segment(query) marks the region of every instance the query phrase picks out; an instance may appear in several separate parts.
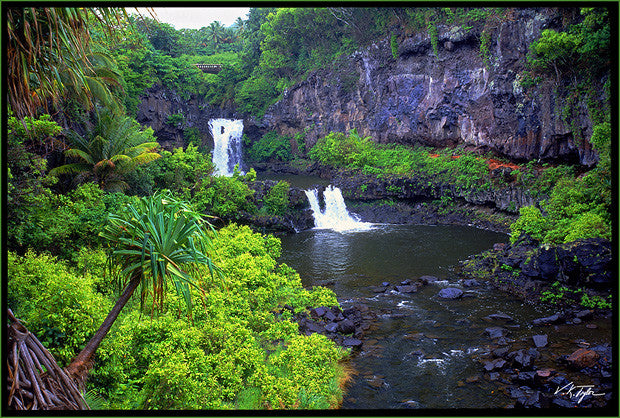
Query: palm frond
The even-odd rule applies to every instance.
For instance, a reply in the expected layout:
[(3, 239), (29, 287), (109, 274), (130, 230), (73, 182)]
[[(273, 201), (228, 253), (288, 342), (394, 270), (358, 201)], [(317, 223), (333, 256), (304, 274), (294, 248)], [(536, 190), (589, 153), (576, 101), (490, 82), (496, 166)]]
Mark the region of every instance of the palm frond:
[(73, 158), (78, 158), (89, 164), (93, 164), (92, 156), (85, 151), (80, 149), (74, 148), (72, 148), (65, 151), (65, 156)]
[(70, 164), (66, 164), (55, 168), (49, 171), (49, 175), (56, 176), (64, 174), (72, 174), (79, 173), (90, 170), (91, 166), (81, 163), (72, 163)]
[(137, 156), (132, 159), (132, 161), (139, 165), (146, 164), (155, 160), (161, 157), (161, 155), (153, 152), (154, 153), (144, 153)]

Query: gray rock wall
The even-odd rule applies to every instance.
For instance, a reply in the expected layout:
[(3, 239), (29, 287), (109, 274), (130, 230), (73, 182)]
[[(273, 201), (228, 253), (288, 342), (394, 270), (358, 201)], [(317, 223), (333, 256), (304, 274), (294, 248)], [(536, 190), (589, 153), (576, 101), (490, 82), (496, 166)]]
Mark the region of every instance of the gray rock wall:
[[(592, 166), (598, 158), (587, 141), (576, 141), (569, 126), (562, 121), (561, 109), (564, 105), (555, 93), (557, 87), (550, 81), (524, 91), (519, 74), (524, 68), (529, 45), (538, 38), (542, 30), (558, 24), (557, 15), (550, 9), (519, 9), (511, 18), (497, 23), (492, 32), (489, 62), (486, 67), (480, 52), (480, 28), (466, 31), (458, 27), (439, 27), (438, 56), (434, 54), (430, 38), (426, 33), (400, 38), (397, 59), (393, 58), (389, 43), (386, 39), (352, 55), (335, 68), (317, 71), (284, 93), (282, 99), (269, 109), (261, 124), (261, 129), (276, 129), (280, 134), (289, 135), (305, 130), (308, 148), (317, 140), (331, 131), (344, 131), (355, 128), (361, 134), (381, 143), (392, 142), (443, 147), (461, 144), (477, 150), (491, 151), (516, 160), (570, 161)], [(584, 138), (590, 138), (591, 127), (585, 110), (579, 123)]]

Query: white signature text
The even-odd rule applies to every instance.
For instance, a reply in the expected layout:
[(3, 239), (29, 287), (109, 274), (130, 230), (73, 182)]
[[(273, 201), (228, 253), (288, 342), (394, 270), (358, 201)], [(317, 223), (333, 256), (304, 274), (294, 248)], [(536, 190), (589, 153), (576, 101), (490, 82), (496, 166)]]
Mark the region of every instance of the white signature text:
[(562, 387), (558, 387), (555, 391), (554, 395), (568, 395), (570, 399), (577, 399), (578, 404), (587, 396), (604, 396), (606, 393), (596, 393), (593, 391), (594, 385), (575, 385), (572, 381), (566, 385)]

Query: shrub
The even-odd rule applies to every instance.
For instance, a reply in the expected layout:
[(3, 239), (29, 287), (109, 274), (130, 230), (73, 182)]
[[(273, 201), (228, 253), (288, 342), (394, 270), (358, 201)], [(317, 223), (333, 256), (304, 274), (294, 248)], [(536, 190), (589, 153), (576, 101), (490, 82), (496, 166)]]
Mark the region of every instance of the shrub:
[(363, 138), (359, 136), (355, 130), (351, 130), (348, 136), (342, 133), (337, 132), (333, 132), (322, 138), (320, 138), (308, 154), (312, 159), (317, 160), (324, 164), (327, 164), (339, 167), (356, 168), (362, 168), (365, 166), (373, 166), (376, 162), (376, 156), (374, 152), (374, 147), (370, 140), (370, 137)]
[(559, 167), (551, 178), (557, 179), (548, 199), (541, 202), (544, 215), (536, 208), (522, 208), (521, 216), (511, 227), (512, 233), (511, 240), (516, 240), (520, 232), (526, 232), (545, 243), (561, 243), (583, 238), (603, 237), (607, 239), (611, 239), (611, 221), (609, 213), (611, 198), (609, 184), (605, 182), (606, 175), (603, 168), (598, 167), (577, 180), (571, 176), (560, 176), (567, 171)]
[(250, 161), (260, 162), (267, 161), (289, 161), (293, 159), (293, 155), (291, 149), (291, 138), (287, 136), (280, 136), (275, 131), (271, 131), (262, 136), (259, 140), (250, 144), (248, 138), (244, 136), (244, 143), (251, 146), (247, 151), (247, 155)]
[(83, 247), (95, 247), (100, 244), (99, 233), (103, 228), (108, 213), (118, 210), (123, 203), (130, 199), (121, 193), (107, 193), (98, 188), (94, 183), (84, 183), (66, 195), (56, 195), (50, 192), (33, 197), (22, 222), (11, 227), (11, 248), (16, 249), (23, 249), (30, 248), (40, 251), (47, 251), (67, 259), (71, 258), (72, 253)]
[(511, 235), (510, 239), (511, 243), (515, 243), (520, 236), (524, 233), (539, 241), (543, 240), (545, 232), (548, 228), (548, 220), (543, 217), (540, 209), (533, 206), (528, 206), (520, 209), (520, 218), (510, 226), (511, 231)]
[(605, 221), (599, 214), (590, 211), (580, 214), (572, 219), (568, 226), (568, 230), (564, 238), (564, 242), (568, 242), (580, 239), (603, 237), (611, 240), (611, 231), (608, 224)]
[(288, 194), (290, 186), (286, 181), (280, 181), (268, 191), (264, 197), (263, 201), (268, 213), (275, 215), (283, 215), (287, 210), (289, 206), (289, 196)]
[(298, 324), (276, 314), (282, 305), (301, 301), (315, 307), (326, 304), (338, 304), (332, 290), (317, 287), (311, 292), (303, 289), (299, 275), (289, 267), (276, 263), (280, 253), (280, 240), (272, 236), (253, 233), (249, 227), (232, 224), (219, 230), (213, 241), (215, 262), (221, 269), (226, 279), (224, 288), (210, 281), (209, 276), (196, 271), (198, 288), (192, 290), (197, 302), (192, 319), (178, 315), (174, 297), (167, 299), (161, 315), (144, 322), (139, 319), (140, 313), (136, 308), (117, 320), (118, 325), (102, 343), (89, 384), (108, 399), (107, 408), (180, 409), (284, 408), (325, 408), (337, 406), (343, 397), (339, 384), (344, 372), (338, 362), (347, 352), (321, 335), (299, 336)]
[(195, 193), (194, 201), (198, 210), (212, 215), (228, 219), (238, 219), (241, 215), (241, 211), (253, 213), (256, 209), (254, 205), (250, 200), (250, 196), (255, 192), (248, 185), (235, 176), (231, 177), (217, 176), (208, 178), (200, 184)]
[(111, 301), (95, 291), (95, 280), (90, 274), (76, 275), (62, 262), (48, 255), (37, 255), (30, 250), (23, 258), (9, 251), (8, 258), (8, 305), (17, 317), (22, 320), (28, 328), (52, 353), (61, 366), (67, 365), (80, 350), (103, 321), (112, 305)]

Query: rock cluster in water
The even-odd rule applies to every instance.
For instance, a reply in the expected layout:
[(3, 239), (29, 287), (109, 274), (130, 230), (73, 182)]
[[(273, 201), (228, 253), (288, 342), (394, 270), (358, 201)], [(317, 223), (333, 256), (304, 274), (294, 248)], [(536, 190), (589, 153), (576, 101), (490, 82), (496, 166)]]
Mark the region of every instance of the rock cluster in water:
[(461, 264), (461, 275), (468, 278), (484, 276), (499, 287), (523, 297), (527, 300), (538, 300), (541, 290), (550, 289), (554, 283), (574, 289), (582, 288), (593, 294), (599, 294), (604, 297), (610, 294), (612, 283), (612, 254), (610, 241), (600, 238), (582, 239), (570, 243), (551, 246), (541, 246), (527, 235), (523, 235), (518, 241), (511, 245), (500, 244), (495, 246), (493, 250), (471, 257)]
[[(370, 327), (370, 323), (377, 317), (365, 304), (354, 304), (353, 306), (343, 309), (339, 307), (319, 307), (309, 310), (309, 313), (304, 312), (294, 315), (294, 319), (299, 325), (299, 332), (305, 335), (310, 335), (314, 333), (322, 334), (336, 343), (346, 348), (361, 348), (363, 341), (364, 331)], [(285, 306), (284, 309), (293, 310), (289, 307)]]
[[(516, 340), (509, 337), (509, 331), (502, 327), (490, 327), (485, 330), (486, 336), (493, 341), (486, 352), (478, 358), (485, 378), (498, 384), (503, 392), (514, 400), (513, 408), (547, 408), (604, 407), (613, 398), (612, 359), (612, 347), (605, 345), (592, 345), (584, 340), (571, 340), (567, 337), (560, 341), (550, 340), (544, 328), (559, 323), (574, 327), (573, 318), (591, 318), (594, 311), (584, 310), (559, 313), (551, 316), (536, 319), (532, 323), (537, 334)], [(505, 314), (500, 314), (494, 320), (512, 321), (506, 319)]]

